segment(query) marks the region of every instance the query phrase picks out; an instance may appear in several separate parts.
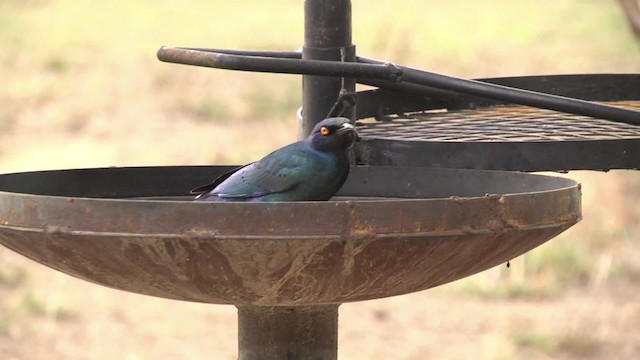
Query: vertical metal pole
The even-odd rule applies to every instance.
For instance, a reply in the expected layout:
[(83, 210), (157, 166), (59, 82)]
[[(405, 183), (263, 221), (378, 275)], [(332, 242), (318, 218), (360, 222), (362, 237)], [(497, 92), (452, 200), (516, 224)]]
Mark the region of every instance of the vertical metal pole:
[(301, 360), (305, 359), (328, 360), (337, 360), (337, 342), (338, 304), (333, 305), (299, 306), (288, 307), (282, 306), (238, 306), (238, 334), (239, 360)]
[[(300, 306), (287, 307), (283, 306), (238, 306), (238, 347), (240, 360), (299, 360), (306, 359), (337, 360), (338, 318), (338, 304), (332, 305)], [(323, 60), (351, 62), (355, 61), (355, 47), (351, 42), (351, 2), (347, 0), (305, 0), (305, 41), (303, 49), (303, 59)], [(298, 137), (306, 137), (317, 123), (327, 115), (337, 100), (341, 91), (355, 92), (355, 79), (304, 75), (303, 80), (303, 106), (302, 121)], [(355, 119), (355, 108), (345, 116)]]
[[(354, 62), (356, 57), (355, 47), (352, 43), (351, 0), (305, 0), (305, 31), (303, 53), (303, 59)], [(324, 119), (336, 101), (341, 90), (343, 89), (349, 92), (355, 92), (355, 79), (339, 78), (320, 76), (303, 75), (303, 102), (302, 125), (298, 135), (302, 138), (307, 136), (318, 122)], [(355, 119), (355, 107), (351, 113), (344, 116)]]

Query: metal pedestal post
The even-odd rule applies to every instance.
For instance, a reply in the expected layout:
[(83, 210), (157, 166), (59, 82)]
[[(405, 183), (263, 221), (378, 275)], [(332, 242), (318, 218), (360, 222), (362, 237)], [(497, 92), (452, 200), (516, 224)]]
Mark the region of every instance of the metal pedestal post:
[(300, 359), (335, 360), (337, 356), (338, 304), (332, 305), (302, 306), (287, 307), (283, 306), (238, 306), (238, 343), (240, 360), (296, 360)]
[[(356, 58), (355, 47), (352, 43), (351, 8), (351, 0), (305, 0), (305, 40), (303, 50), (303, 59), (310, 60), (326, 60), (348, 62), (355, 62)], [(355, 92), (355, 79), (349, 78), (308, 75), (303, 75), (303, 122), (298, 136), (302, 138), (306, 137), (317, 123), (325, 118), (336, 101), (341, 90), (349, 92)], [(355, 116), (355, 107), (350, 112), (344, 115), (354, 120)]]

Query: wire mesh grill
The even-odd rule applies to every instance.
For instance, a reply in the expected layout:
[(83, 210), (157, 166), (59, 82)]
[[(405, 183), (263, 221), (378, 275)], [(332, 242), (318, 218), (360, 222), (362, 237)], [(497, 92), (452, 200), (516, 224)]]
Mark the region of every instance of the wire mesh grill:
[[(589, 117), (523, 106), (497, 106), (480, 109), (451, 111), (424, 111), (388, 116), (389, 121), (363, 121), (358, 123), (359, 134), (365, 138), (376, 138), (392, 140), (417, 141), (472, 142), (520, 142), (543, 141), (600, 140), (631, 139), (640, 138), (640, 126), (597, 119)], [(615, 101), (606, 104), (633, 109), (640, 109), (640, 101)]]

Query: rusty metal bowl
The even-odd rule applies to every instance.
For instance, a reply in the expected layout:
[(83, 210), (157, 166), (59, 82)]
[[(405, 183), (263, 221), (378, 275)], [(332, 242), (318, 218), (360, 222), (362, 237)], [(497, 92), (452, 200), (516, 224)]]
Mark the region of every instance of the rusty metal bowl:
[(109, 168), (33, 172), (0, 175), (0, 243), (33, 260), (76, 277), (110, 287), (153, 296), (197, 302), (244, 305), (296, 305), (340, 303), (397, 295), (426, 289), (465, 277), (510, 260), (552, 238), (576, 223), (581, 217), (580, 188), (576, 182), (559, 177), (492, 171), (381, 167), (354, 167), (346, 183), (336, 198), (328, 202), (206, 203), (185, 201), (188, 190), (231, 169), (223, 166), (189, 167)]

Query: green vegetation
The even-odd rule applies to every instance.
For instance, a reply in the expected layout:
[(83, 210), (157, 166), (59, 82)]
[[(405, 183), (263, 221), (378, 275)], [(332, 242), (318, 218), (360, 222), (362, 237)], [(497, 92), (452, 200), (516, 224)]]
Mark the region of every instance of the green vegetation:
[(521, 332), (511, 337), (514, 343), (520, 350), (534, 350), (550, 356), (570, 356), (580, 359), (595, 358), (602, 354), (607, 344), (589, 334), (579, 333), (572, 333), (556, 335), (538, 333), (536, 332)]
[(557, 344), (552, 336), (538, 333), (530, 332), (524, 332), (513, 335), (513, 341), (518, 348), (534, 349), (541, 352), (548, 354), (555, 352), (557, 348)]
[(23, 284), (26, 279), (28, 275), (26, 268), (10, 266), (0, 270), (0, 287), (15, 288)]
[(26, 291), (22, 296), (16, 307), (16, 311), (20, 312), (23, 311), (29, 315), (33, 315), (53, 318), (57, 320), (65, 320), (73, 317), (73, 313), (60, 304), (53, 304), (46, 301), (46, 300), (30, 291)]
[(517, 284), (503, 283), (490, 283), (490, 284), (472, 279), (466, 280), (461, 280), (459, 287), (459, 291), (463, 294), (476, 297), (487, 300), (549, 300), (557, 298), (562, 295), (562, 291), (556, 286), (548, 284), (539, 284), (521, 283)]

